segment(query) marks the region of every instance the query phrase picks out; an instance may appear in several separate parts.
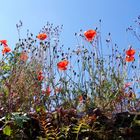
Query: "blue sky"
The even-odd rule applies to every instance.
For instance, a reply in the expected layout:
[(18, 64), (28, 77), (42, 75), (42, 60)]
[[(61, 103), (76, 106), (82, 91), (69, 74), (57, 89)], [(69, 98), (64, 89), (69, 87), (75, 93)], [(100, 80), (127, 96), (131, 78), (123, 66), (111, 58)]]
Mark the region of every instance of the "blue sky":
[[(23, 38), (28, 28), (32, 33), (37, 34), (40, 29), (47, 23), (47, 21), (56, 25), (64, 25), (64, 26), (61, 38), (61, 44), (64, 44), (64, 48), (74, 48), (77, 42), (74, 36), (75, 32), (79, 32), (80, 29), (83, 29), (83, 31), (90, 29), (95, 29), (99, 24), (99, 19), (103, 20), (101, 28), (104, 41), (110, 31), (113, 38), (113, 42), (119, 44), (117, 45), (121, 48), (119, 49), (128, 48), (128, 44), (132, 44), (135, 49), (139, 47), (140, 43), (136, 39), (126, 32), (126, 28), (130, 25), (134, 23), (134, 21), (139, 14), (140, 16), (140, 0), (2, 0), (0, 4), (0, 40), (4, 39), (8, 40), (8, 43), (11, 48), (13, 48), (18, 40), (18, 36), (16, 28), (16, 24), (20, 19), (23, 23), (23, 27), (21, 31)], [(103, 45), (104, 51), (107, 46)], [(1, 51), (0, 56), (1, 58)]]
[(13, 48), (18, 38), (17, 33), (16, 27), (16, 23), (20, 20), (22, 20), (24, 25), (22, 30), (23, 36), (27, 29), (36, 34), (42, 26), (46, 24), (48, 21), (55, 24), (55, 25), (59, 25), (63, 24), (64, 26), (62, 36), (62, 42), (66, 48), (76, 45), (76, 40), (73, 34), (81, 29), (86, 30), (93, 28), (94, 29), (98, 24), (99, 19), (102, 19), (102, 31), (103, 37), (107, 36), (108, 32), (111, 32), (114, 39), (114, 43), (117, 43), (121, 48), (125, 48), (129, 44), (133, 43), (138, 47), (134, 40), (130, 38), (128, 34), (126, 34), (125, 30), (128, 26), (132, 24), (134, 20), (140, 13), (140, 7), (139, 9), (140, 1), (138, 0), (2, 0), (0, 6), (1, 4), (0, 11), (0, 39), (8, 39), (9, 45)]

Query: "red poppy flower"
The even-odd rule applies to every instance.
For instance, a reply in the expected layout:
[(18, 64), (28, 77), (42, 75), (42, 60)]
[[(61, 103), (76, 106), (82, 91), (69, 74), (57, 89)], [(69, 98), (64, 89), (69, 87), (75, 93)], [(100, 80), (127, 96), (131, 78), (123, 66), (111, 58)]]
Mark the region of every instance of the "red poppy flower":
[(41, 81), (45, 78), (41, 75), (39, 75), (38, 78), (39, 81)]
[(11, 50), (8, 46), (4, 46), (3, 51), (2, 49), (2, 54), (4, 54), (10, 52)]
[(126, 51), (126, 55), (130, 57), (133, 56), (134, 56), (135, 52), (135, 50), (131, 48), (130, 49)]
[(27, 53), (26, 52), (22, 52), (20, 55), (20, 60), (25, 61), (27, 61), (28, 57)]
[(134, 60), (134, 56), (128, 57), (130, 56), (126, 56), (125, 61), (128, 62), (133, 62)]
[(43, 90), (42, 93), (47, 95), (48, 97), (50, 95), (51, 91), (50, 87), (47, 87), (46, 90)]
[(41, 71), (39, 71), (38, 75), (42, 75), (44, 73)]
[(39, 81), (42, 81), (44, 78), (42, 71), (41, 70), (38, 74), (38, 77), (37, 77)]
[(47, 87), (46, 91), (46, 95), (48, 95), (49, 96), (51, 92), (51, 91), (50, 87)]
[(85, 31), (84, 34), (84, 35), (87, 40), (88, 41), (92, 41), (96, 35), (96, 31), (94, 30), (87, 30), (89, 31)]
[(69, 62), (67, 60), (63, 60), (58, 63), (57, 64), (58, 69), (63, 70), (67, 70), (67, 67)]
[(40, 40), (45, 40), (47, 37), (46, 33), (42, 33), (40, 34), (36, 37)]
[(83, 96), (81, 94), (79, 97), (79, 102), (82, 102), (83, 100)]
[(0, 43), (5, 46), (9, 46), (7, 44), (7, 40), (0, 40)]

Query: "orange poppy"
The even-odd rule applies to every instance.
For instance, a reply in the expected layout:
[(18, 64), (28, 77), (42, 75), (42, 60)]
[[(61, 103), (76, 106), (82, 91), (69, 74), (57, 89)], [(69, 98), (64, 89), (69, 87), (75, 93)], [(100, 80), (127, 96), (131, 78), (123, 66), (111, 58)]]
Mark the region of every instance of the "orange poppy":
[(46, 33), (42, 33), (38, 35), (37, 34), (37, 38), (40, 40), (45, 40), (47, 38), (47, 34)]
[(92, 41), (96, 35), (97, 34), (95, 30), (87, 30), (89, 31), (85, 31), (84, 34), (84, 35), (87, 40), (88, 41)]
[(128, 57), (130, 56), (126, 56), (125, 61), (128, 62), (133, 62), (134, 60), (134, 56)]
[(20, 55), (20, 60), (25, 61), (27, 61), (28, 57), (27, 53), (26, 52), (22, 52)]
[(4, 54), (10, 52), (11, 50), (8, 46), (4, 46), (3, 51), (2, 49), (2, 54)]
[(5, 46), (9, 46), (7, 44), (7, 40), (0, 40), (0, 43)]
[(126, 55), (130, 57), (133, 56), (134, 56), (134, 55), (136, 51), (134, 49), (130, 48), (130, 49), (126, 51)]
[(67, 60), (63, 60), (58, 63), (57, 64), (58, 69), (63, 70), (67, 70), (67, 67), (69, 62)]

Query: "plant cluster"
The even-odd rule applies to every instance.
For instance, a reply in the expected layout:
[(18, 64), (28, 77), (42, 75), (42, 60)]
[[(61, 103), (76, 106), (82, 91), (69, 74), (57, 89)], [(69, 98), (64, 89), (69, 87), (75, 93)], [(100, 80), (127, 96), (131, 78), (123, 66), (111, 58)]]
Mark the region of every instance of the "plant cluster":
[[(135, 95), (139, 88), (139, 70), (140, 66), (139, 61), (139, 56), (136, 56), (136, 50), (131, 45), (122, 51), (118, 48), (117, 44), (114, 44), (110, 32), (108, 35), (105, 48), (103, 47), (100, 29), (101, 28), (91, 29), (84, 32), (80, 29), (80, 33), (74, 33), (77, 40), (77, 44), (73, 50), (70, 48), (64, 51), (64, 46), (60, 44), (60, 34), (62, 30), (62, 26), (54, 26), (53, 24), (47, 23), (40, 31), (38, 35), (34, 35), (28, 31), (27, 33), (27, 37), (23, 39), (20, 36), (20, 29), (22, 26), (22, 21), (17, 27), (19, 36), (19, 40), (14, 49), (10, 48), (7, 40), (0, 40), (1, 46), (3, 47), (2, 52), (2, 57), (0, 61), (0, 118), (5, 117), (9, 120), (13, 119), (12, 113), (16, 112), (25, 113), (31, 113), (36, 114), (37, 120), (39, 120), (40, 129), (42, 129), (43, 134), (48, 140), (50, 135), (52, 138), (57, 139), (60, 135), (67, 139), (75, 138), (76, 140), (80, 139), (92, 139), (96, 136), (98, 132), (103, 134), (104, 130), (108, 130), (104, 124), (116, 114), (122, 112), (136, 112), (140, 111), (139, 98)], [(14, 134), (10, 127), (9, 123), (0, 127), (4, 134), (10, 135)], [(139, 35), (132, 26), (127, 29), (127, 30), (135, 35), (137, 39), (139, 39)], [(22, 127), (23, 127), (22, 121), (28, 122), (29, 118), (18, 116)], [(99, 110), (99, 114), (94, 113), (95, 109)], [(110, 51), (110, 55), (106, 53), (106, 49)], [(139, 16), (136, 22), (139, 26)], [(105, 131), (105, 136), (110, 133)], [(136, 57), (138, 60), (138, 65), (136, 62)], [(97, 120), (103, 118), (99, 121)]]

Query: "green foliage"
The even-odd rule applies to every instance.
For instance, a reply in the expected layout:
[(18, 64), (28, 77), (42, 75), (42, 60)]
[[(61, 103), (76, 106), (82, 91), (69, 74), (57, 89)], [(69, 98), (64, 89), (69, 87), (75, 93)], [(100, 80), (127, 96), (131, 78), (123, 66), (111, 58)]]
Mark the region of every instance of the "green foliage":
[(26, 114), (21, 115), (20, 113), (12, 113), (12, 118), (14, 121), (15, 125), (16, 125), (21, 128), (23, 128), (23, 124), (29, 120), (29, 119), (26, 115)]
[(84, 123), (81, 123), (77, 125), (74, 125), (72, 129), (72, 133), (75, 133), (76, 135), (76, 140), (78, 140), (78, 137), (80, 133), (88, 132), (89, 130), (89, 126), (88, 125)]
[(12, 132), (11, 127), (8, 125), (6, 125), (3, 129), (3, 134), (8, 135), (6, 136), (11, 136)]

